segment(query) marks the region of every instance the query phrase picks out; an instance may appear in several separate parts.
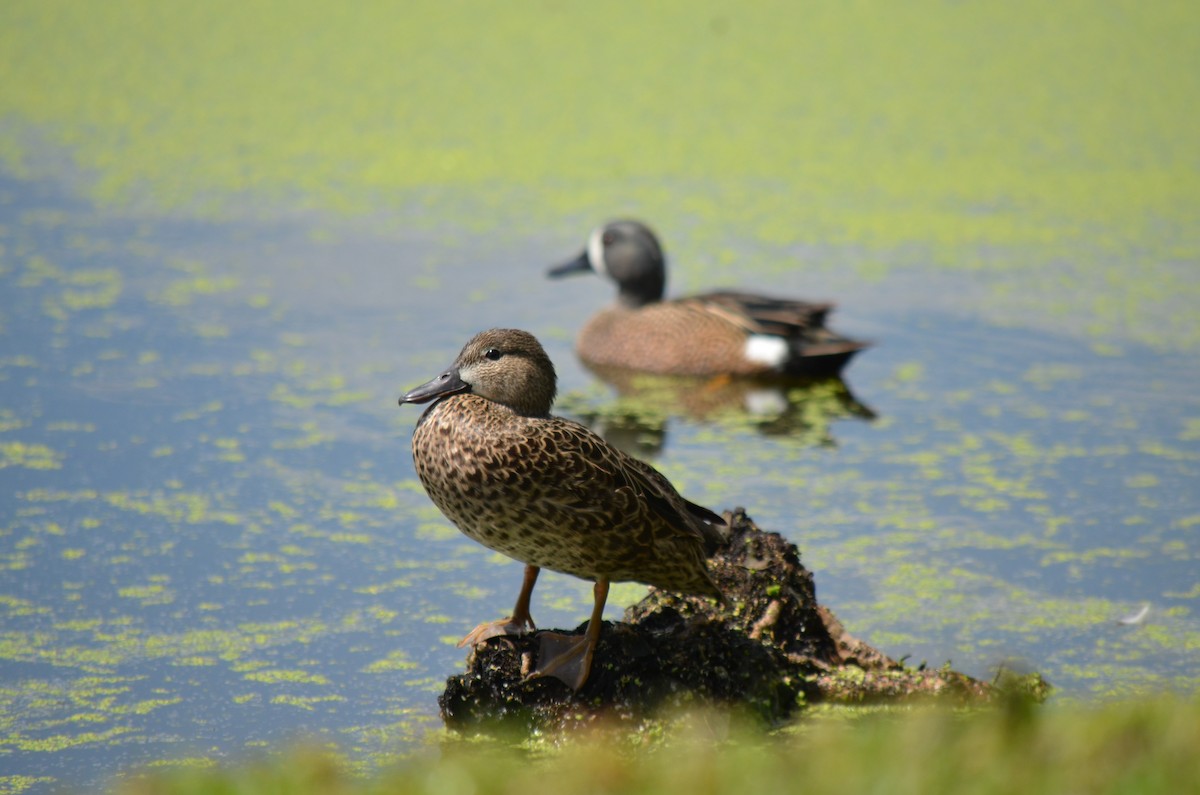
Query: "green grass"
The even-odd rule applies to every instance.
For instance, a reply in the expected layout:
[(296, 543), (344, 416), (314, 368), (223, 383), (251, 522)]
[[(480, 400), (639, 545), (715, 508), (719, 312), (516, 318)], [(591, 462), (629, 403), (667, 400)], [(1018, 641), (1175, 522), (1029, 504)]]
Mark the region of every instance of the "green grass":
[(131, 780), (119, 790), (125, 795), (355, 795), (371, 793), (563, 793), (777, 793), (961, 793), (1127, 793), (1140, 795), (1194, 791), (1200, 780), (1200, 702), (1161, 697), (1144, 701), (1040, 708), (1019, 700), (989, 711), (959, 712), (931, 706), (860, 714), (828, 713), (807, 719), (795, 728), (768, 736), (721, 713), (698, 713), (678, 720), (666, 737), (634, 738), (601, 730), (568, 740), (559, 749), (537, 755), (466, 741), (448, 743), (437, 753), (411, 759), (369, 780), (352, 777), (327, 752), (296, 750), (267, 761), (214, 770), (179, 770)]

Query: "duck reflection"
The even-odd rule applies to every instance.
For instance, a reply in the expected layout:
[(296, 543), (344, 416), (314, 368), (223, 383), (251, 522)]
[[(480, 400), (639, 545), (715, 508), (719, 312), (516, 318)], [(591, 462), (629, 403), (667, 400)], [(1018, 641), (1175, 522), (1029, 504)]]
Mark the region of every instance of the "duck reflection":
[[(705, 377), (656, 375), (623, 368), (593, 366), (583, 362), (587, 369), (617, 392), (617, 399), (607, 406), (581, 405), (570, 407), (571, 414), (615, 446), (632, 455), (651, 459), (659, 454), (665, 445), (671, 417), (729, 426), (745, 425), (766, 436), (789, 437), (806, 446), (837, 446), (832, 427), (835, 422), (848, 419), (873, 420), (877, 415), (873, 409), (859, 400), (840, 376), (817, 379), (750, 379), (725, 376)], [(574, 402), (570, 396), (564, 396), (564, 409)]]

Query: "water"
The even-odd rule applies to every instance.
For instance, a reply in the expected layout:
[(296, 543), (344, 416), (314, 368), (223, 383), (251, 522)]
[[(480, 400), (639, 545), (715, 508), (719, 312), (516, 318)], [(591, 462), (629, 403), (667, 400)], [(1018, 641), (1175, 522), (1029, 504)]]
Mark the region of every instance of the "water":
[[(520, 569), (462, 538), (431, 506), (414, 478), (406, 442), (418, 412), (395, 406), (400, 392), (440, 371), (474, 330), (491, 325), (525, 326), (541, 336), (559, 367), (565, 411), (592, 421), (632, 413), (655, 431), (645, 453), (691, 497), (718, 510), (744, 504), (761, 525), (798, 542), (824, 599), (856, 633), (890, 653), (988, 676), (992, 666), (1014, 658), (1046, 674), (1065, 697), (1195, 687), (1197, 470), (1200, 454), (1195, 358), (1127, 345), (1118, 353), (1062, 334), (998, 327), (949, 311), (908, 312), (887, 282), (853, 289), (837, 319), (845, 332), (879, 340), (847, 369), (847, 386), (876, 419), (847, 414), (845, 401), (800, 393), (788, 413), (809, 412), (810, 424), (728, 408), (701, 417), (679, 416), (650, 399), (617, 398), (573, 359), (569, 329), (609, 296), (600, 281), (544, 282), (541, 267), (571, 252), (532, 240), (461, 239), (444, 250), (428, 235), (381, 234), (364, 225), (314, 216), (260, 224), (147, 221), (111, 216), (51, 186), (8, 179), (3, 185), (3, 470), (3, 706), (7, 775), (86, 783), (160, 759), (201, 765), (307, 737), (338, 748), (364, 768), (420, 746), (437, 723), (435, 695), (464, 657), (452, 644), (476, 622), (505, 613), (516, 594)], [(587, 617), (588, 586), (550, 575), (539, 584), (533, 612), (542, 626), (573, 626)], [(612, 618), (641, 591), (627, 584), (609, 601)], [(1151, 608), (1141, 624), (1117, 623), (1144, 603)]]

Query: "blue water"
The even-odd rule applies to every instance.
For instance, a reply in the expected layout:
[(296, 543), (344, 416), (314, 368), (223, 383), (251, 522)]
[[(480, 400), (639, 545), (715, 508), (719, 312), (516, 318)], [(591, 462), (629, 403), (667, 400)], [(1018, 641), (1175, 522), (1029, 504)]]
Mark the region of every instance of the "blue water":
[[(462, 538), (433, 508), (415, 481), (407, 445), (418, 410), (397, 407), (396, 396), (444, 368), (471, 333), (494, 324), (527, 328), (542, 339), (559, 369), (562, 404), (577, 417), (612, 419), (615, 394), (574, 360), (570, 339), (583, 318), (610, 298), (599, 281), (548, 282), (542, 270), (576, 251), (588, 229), (510, 230), (499, 239), (416, 223), (304, 216), (242, 222), (122, 217), (91, 207), (64, 187), (5, 178), (0, 181), (0, 565), (0, 763), (4, 775), (84, 787), (153, 761), (237, 759), (303, 736), (338, 748), (365, 769), (421, 747), (437, 724), (436, 695), (464, 658), (453, 642), (480, 621), (505, 614), (515, 597), (521, 569)], [(965, 278), (917, 264), (866, 285), (831, 272), (738, 276), (749, 286), (840, 300), (837, 328), (878, 342), (847, 369), (846, 384), (877, 418), (849, 417), (797, 391), (786, 421), (731, 409), (701, 418), (666, 414), (647, 418), (642, 450), (692, 499), (718, 509), (744, 505), (759, 524), (794, 539), (815, 574), (819, 595), (855, 633), (887, 652), (986, 676), (1005, 659), (1044, 672), (1065, 699), (1196, 687), (1197, 528), (1200, 523), (1200, 370), (1195, 353), (1151, 350), (1127, 340), (1096, 340), (1076, 331), (1082, 323), (1019, 316), (1000, 327), (958, 300)], [(539, 583), (533, 613), (542, 627), (577, 625), (588, 616), (589, 585), (552, 574)], [(620, 585), (609, 602), (613, 619), (641, 590)], [(1151, 607), (1144, 623), (1117, 623), (1144, 603)]]

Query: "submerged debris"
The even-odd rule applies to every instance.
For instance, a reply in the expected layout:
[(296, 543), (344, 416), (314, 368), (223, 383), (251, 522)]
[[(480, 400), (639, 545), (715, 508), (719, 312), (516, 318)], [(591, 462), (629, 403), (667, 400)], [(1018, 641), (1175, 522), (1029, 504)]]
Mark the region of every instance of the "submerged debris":
[(509, 727), (522, 732), (555, 731), (603, 717), (637, 721), (660, 709), (713, 702), (748, 710), (770, 725), (780, 723), (805, 704), (819, 701), (862, 702), (935, 694), (979, 703), (994, 695), (991, 685), (947, 669), (911, 669), (848, 634), (831, 612), (817, 603), (812, 574), (801, 564), (798, 549), (777, 533), (761, 531), (740, 507), (729, 515), (731, 540), (712, 560), (712, 575), (729, 600), (724, 606), (707, 599), (653, 590), (641, 601), (627, 609), (623, 623), (605, 622), (590, 678), (577, 694), (553, 677), (526, 680), (523, 675), (534, 668), (538, 646), (537, 636), (494, 638), (470, 653), (467, 673), (450, 678), (439, 702), (444, 722), (453, 729)]

